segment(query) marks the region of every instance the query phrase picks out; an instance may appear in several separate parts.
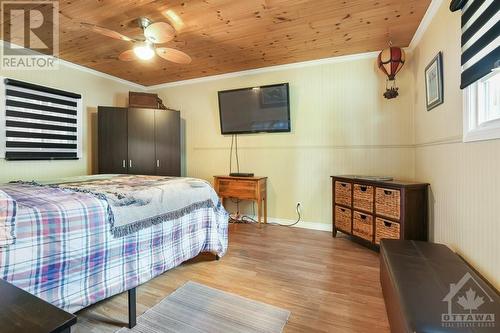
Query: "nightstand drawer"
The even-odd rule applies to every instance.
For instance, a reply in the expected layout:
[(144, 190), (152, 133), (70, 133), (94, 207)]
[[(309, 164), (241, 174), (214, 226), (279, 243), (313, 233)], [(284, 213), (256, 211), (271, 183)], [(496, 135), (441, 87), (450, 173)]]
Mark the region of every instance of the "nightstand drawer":
[(253, 181), (242, 180), (236, 179), (220, 179), (218, 183), (218, 195), (222, 197), (231, 197), (243, 199), (255, 199), (257, 196), (257, 182)]
[(376, 204), (375, 202), (376, 214), (379, 215), (391, 218), (398, 220), (400, 219), (401, 201), (401, 197), (400, 190), (383, 188), (378, 188), (377, 186), (376, 191), (375, 197)]
[(351, 206), (352, 191), (352, 187), (351, 183), (347, 182), (336, 181), (335, 184), (335, 203), (344, 205), (349, 206)]

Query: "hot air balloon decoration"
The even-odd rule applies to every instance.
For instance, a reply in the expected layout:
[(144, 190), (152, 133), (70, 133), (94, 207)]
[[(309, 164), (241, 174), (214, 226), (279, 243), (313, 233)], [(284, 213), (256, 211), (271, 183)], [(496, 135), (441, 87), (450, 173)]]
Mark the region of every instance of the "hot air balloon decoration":
[(396, 97), (399, 95), (398, 91), (398, 87), (396, 87), (396, 74), (400, 71), (403, 66), (405, 62), (405, 53), (402, 49), (398, 47), (394, 47), (390, 44), (389, 48), (382, 50), (378, 57), (377, 62), (379, 69), (387, 76), (386, 85), (386, 90), (384, 94), (383, 94), (386, 99), (391, 99)]

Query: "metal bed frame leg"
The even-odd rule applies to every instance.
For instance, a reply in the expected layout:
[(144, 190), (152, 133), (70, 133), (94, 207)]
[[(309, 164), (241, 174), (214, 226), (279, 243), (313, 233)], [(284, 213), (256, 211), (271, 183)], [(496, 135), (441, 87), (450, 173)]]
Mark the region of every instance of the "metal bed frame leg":
[[(137, 321), (136, 306), (136, 288), (131, 288), (133, 289), (128, 290), (128, 318), (129, 320), (128, 325), (129, 329), (131, 329), (136, 326)], [(216, 260), (220, 260), (220, 257), (221, 256), (217, 255), (215, 256)]]
[(133, 289), (128, 290), (128, 315), (129, 319), (128, 328), (131, 329), (136, 326), (136, 288), (131, 288)]

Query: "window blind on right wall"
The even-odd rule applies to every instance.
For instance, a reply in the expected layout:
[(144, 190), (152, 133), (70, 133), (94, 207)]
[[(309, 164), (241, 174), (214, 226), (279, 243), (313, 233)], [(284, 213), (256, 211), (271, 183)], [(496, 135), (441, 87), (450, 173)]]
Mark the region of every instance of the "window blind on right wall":
[(461, 64), (462, 68), (461, 79), (461, 89), (465, 88), (490, 73), (491, 71), (500, 66), (500, 11), (500, 0), (452, 0), (450, 7), (451, 11), (461, 10), (461, 53)]

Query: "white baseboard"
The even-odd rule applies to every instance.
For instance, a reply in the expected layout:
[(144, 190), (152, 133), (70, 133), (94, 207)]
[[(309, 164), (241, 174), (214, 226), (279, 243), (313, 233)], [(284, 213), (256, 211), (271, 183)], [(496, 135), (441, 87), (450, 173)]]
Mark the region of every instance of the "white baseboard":
[[(294, 227), (307, 229), (332, 232), (332, 224), (330, 223), (311, 222), (305, 221), (300, 221), (300, 222), (293, 226)], [(268, 223), (271, 223), (285, 225), (290, 225), (296, 222), (296, 220), (285, 219), (279, 218), (268, 217)], [(257, 219), (256, 215), (251, 218)]]

